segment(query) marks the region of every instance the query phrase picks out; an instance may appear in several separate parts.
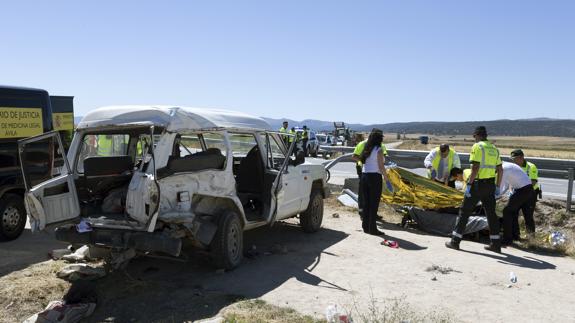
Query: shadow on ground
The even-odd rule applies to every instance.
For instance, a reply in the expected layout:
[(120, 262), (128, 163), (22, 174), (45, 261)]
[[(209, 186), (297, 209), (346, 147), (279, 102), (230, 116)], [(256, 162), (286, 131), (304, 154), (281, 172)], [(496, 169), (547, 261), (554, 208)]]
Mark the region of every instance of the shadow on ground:
[(33, 264), (48, 260), (49, 258), (48, 253), (55, 249), (66, 248), (67, 244), (57, 241), (54, 237), (53, 232), (46, 232), (32, 233), (29, 229), (25, 229), (21, 236), (14, 241), (0, 242), (0, 277), (4, 276), (12, 272), (26, 268)]
[(487, 257), (495, 259), (499, 262), (508, 265), (538, 270), (551, 270), (556, 269), (556, 266), (550, 263), (530, 256), (522, 257), (515, 256), (508, 253), (507, 254), (505, 249), (503, 249), (501, 254), (490, 253), (488, 252), (484, 253), (465, 250), (460, 250), (463, 252), (470, 253)]
[(132, 261), (125, 271), (115, 273), (97, 282), (97, 290), (99, 303), (95, 312), (86, 322), (113, 321), (117, 322), (144, 321), (164, 322), (191, 321), (214, 316), (224, 307), (244, 298), (256, 298), (268, 293), (293, 278), (306, 284), (330, 289), (345, 290), (315, 274), (313, 269), (326, 257), (335, 257), (339, 256), (324, 250), (348, 237), (346, 233), (325, 228), (314, 234), (303, 233), (300, 227), (284, 223), (280, 223), (271, 228), (262, 228), (246, 233), (245, 246), (250, 257), (245, 259), (243, 264), (235, 270), (225, 273), (217, 271), (210, 265), (207, 256), (196, 252), (187, 253), (189, 260), (185, 262), (148, 258), (139, 258)]

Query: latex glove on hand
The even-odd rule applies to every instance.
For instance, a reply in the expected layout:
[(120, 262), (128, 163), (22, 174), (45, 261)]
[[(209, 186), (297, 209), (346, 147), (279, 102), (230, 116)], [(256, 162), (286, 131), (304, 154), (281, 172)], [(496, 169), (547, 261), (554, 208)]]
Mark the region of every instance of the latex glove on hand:
[(471, 191), (471, 185), (469, 184), (467, 184), (465, 191), (464, 196), (469, 198), (470, 197), (471, 197), (470, 189)]
[(394, 192), (393, 187), (390, 181), (388, 180), (386, 180), (386, 184), (388, 191), (392, 192), (392, 193)]
[(496, 198), (500, 196), (501, 194), (501, 192), (500, 187), (496, 187), (495, 192), (495, 196)]
[(437, 175), (437, 171), (434, 169), (432, 169), (431, 172), (431, 179), (435, 179)]

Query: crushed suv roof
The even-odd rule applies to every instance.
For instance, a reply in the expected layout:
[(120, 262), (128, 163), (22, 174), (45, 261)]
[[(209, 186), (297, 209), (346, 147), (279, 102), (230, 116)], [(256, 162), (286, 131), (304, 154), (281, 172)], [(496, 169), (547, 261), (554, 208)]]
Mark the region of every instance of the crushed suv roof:
[(215, 109), (210, 109), (170, 106), (110, 106), (100, 108), (92, 111), (87, 114), (78, 125), (78, 129), (92, 128), (119, 125), (138, 124), (151, 124), (162, 127), (169, 131), (174, 131), (211, 129), (219, 128), (238, 129), (271, 130), (270, 125), (263, 119), (239, 112)]

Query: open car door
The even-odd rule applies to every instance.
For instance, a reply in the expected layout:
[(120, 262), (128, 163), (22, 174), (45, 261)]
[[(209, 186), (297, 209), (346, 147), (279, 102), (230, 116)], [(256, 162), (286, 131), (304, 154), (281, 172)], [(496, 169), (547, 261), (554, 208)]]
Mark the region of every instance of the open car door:
[(68, 162), (60, 136), (58, 132), (54, 131), (19, 141), (19, 158), (26, 189), (25, 198), (25, 205), (33, 232), (45, 229), (46, 226), (71, 220), (80, 216), (80, 208), (72, 171)]
[[(271, 215), (268, 222), (273, 225), (278, 217), (282, 218), (286, 215), (290, 215), (298, 211), (301, 204), (301, 197), (296, 184), (297, 182), (297, 177), (301, 176), (296, 168), (297, 164), (303, 163), (304, 159), (303, 152), (301, 152), (295, 161), (290, 158), (296, 145), (295, 139), (288, 148), (287, 148), (282, 163), (278, 170), (278, 174), (272, 186), (272, 204)], [(267, 140), (271, 140), (269, 136)]]

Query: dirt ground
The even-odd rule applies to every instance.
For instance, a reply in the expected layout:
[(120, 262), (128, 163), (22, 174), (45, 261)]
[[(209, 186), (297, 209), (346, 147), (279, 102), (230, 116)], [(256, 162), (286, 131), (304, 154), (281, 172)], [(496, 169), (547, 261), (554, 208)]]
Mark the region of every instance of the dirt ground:
[[(96, 312), (85, 322), (173, 322), (192, 321), (212, 317), (238, 300), (258, 298), (274, 305), (292, 308), (304, 314), (320, 318), (329, 304), (335, 303), (358, 312), (366, 312), (372, 304), (379, 308), (398, 301), (409, 305), (418, 312), (447, 314), (453, 321), (470, 322), (537, 322), (546, 321), (563, 322), (575, 320), (575, 311), (572, 306), (575, 300), (575, 259), (508, 247), (501, 255), (485, 251), (482, 244), (464, 241), (460, 252), (443, 247), (446, 238), (425, 234), (414, 229), (405, 230), (393, 223), (381, 224), (387, 238), (399, 242), (400, 248), (394, 249), (381, 245), (382, 238), (362, 233), (358, 216), (351, 210), (337, 205), (332, 197), (326, 206), (322, 231), (314, 234), (302, 233), (295, 219), (246, 234), (246, 247), (249, 256), (238, 270), (223, 273), (206, 264), (205, 254), (187, 253), (189, 259), (185, 262), (151, 258), (134, 259), (125, 271), (117, 272), (93, 283), (100, 300)], [(54, 246), (49, 236), (34, 238), (25, 236), (17, 241), (0, 246), (0, 322), (18, 322), (44, 307), (50, 301), (61, 297), (70, 289), (70, 284), (57, 278), (54, 274), (62, 263), (50, 261), (38, 264)], [(398, 216), (386, 207), (379, 213), (392, 222), (398, 221)], [(515, 285), (509, 281), (510, 271), (519, 277)], [(22, 250), (32, 253), (22, 257)]]

